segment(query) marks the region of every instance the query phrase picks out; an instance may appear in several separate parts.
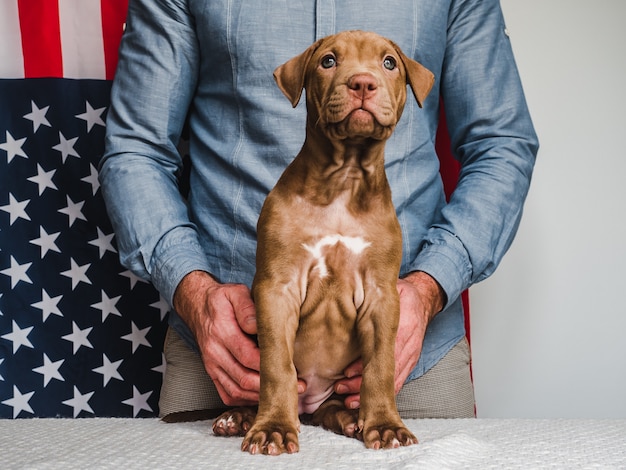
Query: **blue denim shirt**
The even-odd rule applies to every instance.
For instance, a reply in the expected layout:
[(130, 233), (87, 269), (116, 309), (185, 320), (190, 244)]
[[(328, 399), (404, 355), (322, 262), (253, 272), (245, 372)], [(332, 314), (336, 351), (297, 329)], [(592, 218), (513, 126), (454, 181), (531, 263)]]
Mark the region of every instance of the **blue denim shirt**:
[[(322, 37), (347, 29), (372, 30), (397, 42), (405, 53), (433, 71), (437, 82), (421, 110), (410, 93), (402, 118), (386, 147), (386, 169), (403, 235), (402, 274), (421, 269), (434, 277), (447, 293), (448, 305), (429, 325), (419, 362), (410, 378), (418, 377), (435, 364), (464, 334), (460, 292), (491, 274), (510, 244), (518, 226), (538, 146), (497, 0), (398, 0), (365, 3), (359, 0), (131, 0), (107, 124), (106, 149), (100, 171), (103, 192), (115, 230), (122, 263), (141, 277), (151, 281), (170, 303), (177, 285), (192, 270), (207, 270), (222, 282), (251, 284), (255, 269), (255, 225), (264, 198), (304, 141), (305, 107), (302, 102), (295, 110), (273, 82), (272, 71)], [(441, 96), (444, 100), (454, 153), (463, 165), (458, 185), (449, 203), (445, 201), (434, 144)], [(191, 188), (187, 201), (181, 197), (177, 184), (183, 166), (176, 147), (187, 116), (190, 130)], [(192, 335), (175, 313), (170, 320), (182, 336), (193, 342)]]

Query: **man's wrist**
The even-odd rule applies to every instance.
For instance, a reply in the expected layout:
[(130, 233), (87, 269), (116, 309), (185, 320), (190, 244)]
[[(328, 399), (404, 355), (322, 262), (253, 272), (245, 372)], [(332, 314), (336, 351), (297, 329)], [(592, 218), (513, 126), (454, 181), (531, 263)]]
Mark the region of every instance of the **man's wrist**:
[(203, 292), (218, 283), (207, 271), (195, 270), (184, 276), (178, 285), (174, 293), (173, 300), (173, 308), (180, 314), (184, 312), (190, 299)]
[(447, 295), (437, 280), (424, 271), (413, 271), (404, 277), (404, 279), (414, 285), (420, 293), (423, 301), (430, 311), (431, 317), (440, 312), (445, 306), (447, 302)]

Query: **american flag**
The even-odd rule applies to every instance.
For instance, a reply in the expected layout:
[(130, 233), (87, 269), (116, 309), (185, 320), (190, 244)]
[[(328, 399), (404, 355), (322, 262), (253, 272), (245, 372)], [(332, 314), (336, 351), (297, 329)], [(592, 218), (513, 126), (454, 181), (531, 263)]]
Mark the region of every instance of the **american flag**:
[(110, 89), (127, 7), (127, 0), (2, 0), (0, 7), (0, 418), (114, 416), (139, 417), (155, 416), (164, 366), (162, 351), (168, 306), (152, 286), (142, 281), (119, 264), (114, 235), (99, 190), (97, 168), (102, 152)]

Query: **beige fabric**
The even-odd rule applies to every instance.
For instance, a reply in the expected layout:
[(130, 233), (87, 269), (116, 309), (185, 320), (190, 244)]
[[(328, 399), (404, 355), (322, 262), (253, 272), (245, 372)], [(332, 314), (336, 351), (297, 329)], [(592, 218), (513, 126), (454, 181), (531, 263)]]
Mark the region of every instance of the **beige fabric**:
[(396, 398), (397, 406), (402, 418), (475, 418), (475, 403), (473, 386), (470, 371), (470, 351), (468, 341), (464, 338), (451, 349), (436, 365), (422, 376), (405, 384)]
[[(457, 344), (440, 362), (423, 376), (405, 385), (397, 397), (398, 410), (403, 418), (461, 418), (474, 417), (474, 396), (470, 373), (470, 353), (466, 339)], [(222, 409), (226, 407), (220, 398), (212, 381), (205, 371), (199, 355), (192, 351), (173, 329), (169, 328), (166, 336), (164, 349), (167, 366), (163, 382), (159, 404), (160, 416), (188, 411)]]
[(172, 328), (168, 328), (164, 345), (164, 351), (166, 362), (166, 367), (159, 402), (159, 416), (162, 417), (172, 413), (210, 409), (221, 409), (226, 407), (220, 398), (214, 384), (206, 372), (199, 355), (189, 348), (184, 341)]

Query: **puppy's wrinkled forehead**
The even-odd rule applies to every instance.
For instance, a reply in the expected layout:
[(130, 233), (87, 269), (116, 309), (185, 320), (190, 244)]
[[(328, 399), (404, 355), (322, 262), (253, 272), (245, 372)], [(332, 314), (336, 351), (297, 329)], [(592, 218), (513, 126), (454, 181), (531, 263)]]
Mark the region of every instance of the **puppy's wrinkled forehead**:
[(360, 65), (364, 67), (374, 67), (382, 62), (386, 56), (390, 56), (394, 57), (398, 65), (402, 67), (402, 63), (398, 55), (397, 49), (392, 42), (376, 34), (367, 32), (357, 31), (349, 31), (322, 39), (308, 63), (308, 71), (311, 72), (317, 68), (325, 57), (330, 56), (334, 57), (338, 64), (343, 64), (349, 63), (353, 65)]

